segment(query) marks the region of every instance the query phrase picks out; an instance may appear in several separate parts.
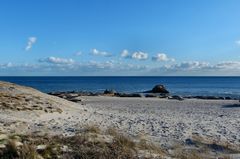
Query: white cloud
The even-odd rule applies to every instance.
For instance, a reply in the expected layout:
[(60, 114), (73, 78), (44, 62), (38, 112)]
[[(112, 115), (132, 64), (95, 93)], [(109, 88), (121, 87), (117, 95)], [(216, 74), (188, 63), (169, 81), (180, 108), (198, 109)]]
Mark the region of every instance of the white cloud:
[(28, 39), (27, 46), (25, 48), (26, 51), (29, 51), (32, 47), (35, 42), (36, 44), (37, 38), (35, 37), (29, 37)]
[(177, 64), (171, 65), (166, 67), (167, 69), (176, 70), (197, 70), (208, 69), (212, 67), (209, 63), (205, 62), (193, 61), (186, 61), (188, 62), (184, 62)]
[(95, 61), (89, 61), (86, 65), (85, 63), (85, 67), (89, 67), (97, 69), (109, 69), (114, 67), (114, 61), (99, 62)]
[(207, 62), (195, 61), (186, 61), (177, 64), (167, 65), (159, 67), (154, 67), (147, 73), (145, 74), (152, 75), (176, 75), (174, 76), (178, 75), (183, 76), (181, 75), (197, 76), (201, 75), (212, 76), (216, 75), (221, 76), (225, 76), (223, 75), (229, 76), (233, 76), (240, 75), (240, 61), (230, 61), (220, 62), (215, 64), (211, 64)]
[(13, 67), (13, 64), (10, 62), (4, 64), (0, 64), (0, 68), (3, 69), (5, 69)]
[(122, 58), (129, 58), (139, 60), (144, 60), (148, 59), (148, 54), (140, 51), (139, 52), (135, 52), (131, 54), (130, 52), (129, 54), (129, 51), (125, 49), (125, 50), (122, 51), (120, 55)]
[(43, 59), (39, 59), (39, 62), (42, 62), (54, 64), (74, 64), (74, 60), (73, 59), (69, 59), (54, 57), (50, 57)]
[(238, 40), (234, 42), (236, 43), (236, 44), (240, 46), (240, 40)]
[(48, 57), (40, 60), (39, 59), (39, 63), (31, 64), (16, 64), (11, 62), (7, 63), (0, 64), (0, 75), (13, 75), (11, 74), (19, 75), (23, 74), (34, 75), (80, 75), (199, 75), (240, 75), (240, 61), (225, 61), (214, 64), (211, 64), (207, 62), (195, 61), (186, 61), (184, 62), (165, 65), (159, 67), (142, 65), (143, 64), (134, 64), (111, 60), (103, 62), (96, 61), (80, 62), (76, 62), (72, 59), (68, 59), (55, 57)]
[(87, 63), (81, 65), (79, 68), (84, 68), (88, 70), (95, 71), (101, 70), (106, 72), (110, 71), (114, 74), (110, 74), (113, 75), (128, 74), (130, 71), (131, 73), (135, 71), (138, 72), (142, 72), (146, 71), (148, 67), (146, 66), (132, 64), (124, 63), (116, 61), (111, 60), (109, 61), (103, 62), (91, 61)]
[(221, 62), (215, 65), (214, 68), (217, 69), (227, 69), (227, 70), (231, 69), (235, 69), (238, 70), (236, 69), (240, 70), (240, 61), (223, 61), (225, 62)]
[(157, 55), (152, 57), (152, 60), (155, 61), (166, 61), (164, 62), (169, 61), (175, 62), (174, 61), (176, 60), (174, 58), (170, 58), (164, 53), (158, 53)]
[[(220, 62), (215, 64), (211, 64), (207, 62), (193, 61), (185, 61), (187, 62), (182, 62), (178, 64), (168, 65), (166, 65), (157, 69), (163, 70), (166, 72), (178, 73), (179, 72), (181, 73), (188, 72), (190, 75), (192, 71), (197, 72), (198, 72), (200, 76), (203, 73), (211, 73), (208, 75), (212, 75), (221, 74), (221, 75), (235, 73), (237, 72), (240, 73), (240, 61), (228, 61)], [(154, 69), (156, 69), (155, 67)]]
[(96, 49), (92, 49), (91, 52), (92, 55), (97, 55), (102, 56), (109, 57), (112, 55), (109, 53), (104, 51), (100, 51)]
[(127, 51), (126, 49), (122, 51), (121, 56), (121, 57), (126, 58), (130, 57), (128, 50)]
[(135, 52), (132, 54), (132, 58), (135, 59), (140, 60), (144, 60), (148, 59), (148, 54), (140, 51), (139, 52)]

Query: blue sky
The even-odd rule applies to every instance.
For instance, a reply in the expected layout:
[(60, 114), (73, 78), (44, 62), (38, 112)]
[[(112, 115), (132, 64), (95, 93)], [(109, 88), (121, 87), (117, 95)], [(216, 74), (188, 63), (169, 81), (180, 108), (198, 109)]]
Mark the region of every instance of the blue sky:
[(95, 76), (102, 75), (218, 75), (240, 75), (240, 23), (239, 19), (240, 15), (240, 0), (139, 0), (43, 0), (39, 1), (27, 0), (0, 0), (0, 75), (25, 75), (29, 76), (36, 75), (91, 75)]

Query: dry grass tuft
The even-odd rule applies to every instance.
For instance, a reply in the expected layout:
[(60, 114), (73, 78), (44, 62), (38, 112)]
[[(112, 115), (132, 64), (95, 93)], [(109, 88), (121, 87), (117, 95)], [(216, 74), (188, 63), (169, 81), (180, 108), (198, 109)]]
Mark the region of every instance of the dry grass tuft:
[(39, 157), (38, 153), (37, 152), (33, 146), (32, 145), (24, 144), (23, 145), (21, 149), (20, 148), (19, 156), (20, 156), (25, 159), (38, 159)]
[(151, 153), (149, 154), (157, 154), (162, 155), (166, 154), (166, 151), (161, 148), (161, 147), (156, 145), (151, 142), (150, 142), (145, 139), (141, 139), (138, 144), (139, 145), (137, 145), (139, 149), (143, 150), (147, 150), (147, 151)]
[(86, 125), (84, 128), (84, 132), (87, 133), (93, 133), (100, 134), (101, 132), (100, 128), (96, 125)]
[[(141, 141), (141, 145), (137, 142), (134, 141), (129, 137), (119, 133), (115, 129), (107, 130), (108, 134), (104, 134), (97, 126), (88, 126), (83, 133), (80, 133), (74, 136), (67, 137), (61, 136), (46, 136), (48, 135), (40, 136), (26, 136), (12, 135), (9, 140), (4, 151), (0, 152), (0, 156), (4, 156), (4, 159), (13, 159), (17, 158), (32, 159), (38, 159), (42, 158), (47, 159), (63, 158), (72, 159), (110, 159), (114, 158), (119, 159), (135, 159), (139, 158), (139, 148), (144, 149), (155, 149), (145, 144), (145, 147)], [(103, 137), (110, 138), (110, 140), (97, 140), (98, 136)], [(21, 141), (22, 145), (17, 147), (14, 141)], [(97, 136), (92, 136), (95, 134)], [(38, 148), (40, 145), (40, 149)]]
[(112, 136), (117, 136), (118, 134), (117, 130), (115, 128), (111, 127), (106, 130), (106, 134), (108, 134)]
[(8, 159), (9, 157), (9, 159), (18, 157), (19, 153), (18, 155), (18, 150), (16, 145), (14, 141), (10, 140), (9, 140), (6, 145), (6, 148), (0, 151), (0, 156), (4, 156), (4, 158)]
[[(208, 150), (202, 149), (201, 146), (197, 145), (199, 147), (191, 148), (187, 148), (183, 145), (178, 145), (172, 148), (172, 154), (165, 150), (149, 141), (144, 138), (138, 139), (133, 140), (131, 137), (123, 135), (113, 128), (108, 129), (104, 132), (100, 131), (99, 127), (95, 126), (89, 126), (84, 129), (85, 131), (74, 136), (50, 136), (46, 135), (42, 136), (27, 136), (13, 135), (6, 138), (2, 142), (2, 143), (6, 142), (5, 147), (0, 149), (0, 158), (9, 159), (55, 159), (59, 158), (70, 159), (110, 159), (114, 158), (119, 159), (155, 158), (163, 158), (167, 156), (178, 159), (203, 159), (212, 158), (209, 154)], [(229, 157), (225, 155), (217, 155), (224, 159), (228, 159)], [(21, 142), (20, 147), (18, 143)]]
[(204, 155), (203, 157), (201, 153), (195, 150), (190, 150), (186, 152), (184, 151), (180, 151), (176, 152), (175, 156), (173, 156), (179, 159), (207, 159), (205, 155), (205, 158)]

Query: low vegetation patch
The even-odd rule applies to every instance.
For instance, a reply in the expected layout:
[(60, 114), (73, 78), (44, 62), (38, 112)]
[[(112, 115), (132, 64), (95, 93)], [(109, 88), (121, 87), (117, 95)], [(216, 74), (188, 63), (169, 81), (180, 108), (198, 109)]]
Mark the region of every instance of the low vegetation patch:
[(49, 113), (57, 112), (61, 113), (62, 111), (61, 109), (54, 106), (53, 105), (51, 102), (51, 101), (42, 102), (41, 98), (37, 96), (35, 96), (28, 94), (29, 95), (23, 94), (16, 94), (6, 93), (0, 92), (0, 109), (4, 110), (23, 111), (29, 111), (38, 110), (43, 111)]
[[(125, 135), (117, 131), (113, 128), (111, 128), (103, 132), (95, 125), (84, 127), (81, 132), (73, 136), (50, 136), (46, 134), (42, 136), (20, 135), (12, 135), (0, 134), (0, 159), (114, 159), (142, 159), (149, 158), (164, 159), (168, 157), (178, 159), (207, 159), (218, 158), (227, 159), (231, 157), (224, 155), (218, 155), (214, 154), (209, 144), (204, 144), (199, 141), (189, 139), (188, 144), (176, 145), (170, 150), (166, 150), (144, 138), (133, 138)], [(192, 146), (191, 148), (186, 148)]]
[(146, 143), (134, 141), (129, 137), (119, 133), (112, 129), (103, 133), (98, 127), (94, 126), (88, 126), (85, 131), (75, 135), (66, 137), (64, 136), (47, 136), (49, 135), (39, 136), (15, 135), (8, 136), (4, 135), (0, 141), (0, 153), (1, 159), (15, 159), (19, 158), (24, 159), (56, 159), (60, 158), (73, 159), (110, 159), (114, 158), (119, 159), (126, 159), (149, 158), (162, 158), (162, 151), (155, 151), (155, 146), (154, 148), (147, 145)]

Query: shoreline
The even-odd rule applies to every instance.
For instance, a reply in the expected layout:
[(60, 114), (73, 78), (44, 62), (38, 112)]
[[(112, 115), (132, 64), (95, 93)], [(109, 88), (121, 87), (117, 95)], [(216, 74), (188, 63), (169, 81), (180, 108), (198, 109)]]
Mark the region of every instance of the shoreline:
[[(66, 100), (71, 99), (75, 97), (88, 96), (99, 96), (118, 97), (127, 97), (146, 98), (162, 98), (180, 100), (191, 99), (195, 99), (214, 100), (240, 100), (240, 96), (239, 98), (229, 96), (225, 96), (201, 95), (186, 95), (188, 96), (180, 95), (171, 95), (171, 93), (163, 94), (165, 93), (149, 93), (143, 92), (129, 93), (125, 93), (123, 92), (119, 93), (115, 91), (109, 90), (108, 90), (103, 91), (105, 92), (100, 92), (82, 91), (60, 91), (48, 92), (47, 94), (56, 96), (61, 98), (68, 99)], [(108, 91), (107, 93), (105, 91), (107, 91)]]
[(166, 86), (166, 88), (170, 91), (171, 95), (186, 96), (211, 96), (222, 97), (239, 98), (240, 95), (239, 88), (240, 85), (238, 77), (217, 77), (215, 78), (211, 76), (209, 77), (193, 77), (195, 78), (187, 77), (175, 77), (171, 78), (167, 77), (138, 77), (140, 76), (130, 78), (130, 77), (101, 77), (77, 77), (48, 77), (50, 76), (42, 77), (41, 76), (36, 78), (30, 77), (7, 77), (9, 78), (0, 77), (0, 80), (11, 81), (11, 82), (29, 86), (42, 91), (45, 93), (61, 91), (65, 92), (74, 91), (79, 92), (84, 91), (82, 92), (102, 93), (106, 89), (113, 89), (120, 93), (128, 93), (126, 94), (142, 92), (147, 90), (151, 88), (156, 84), (160, 83)]

